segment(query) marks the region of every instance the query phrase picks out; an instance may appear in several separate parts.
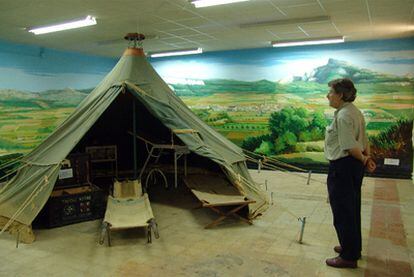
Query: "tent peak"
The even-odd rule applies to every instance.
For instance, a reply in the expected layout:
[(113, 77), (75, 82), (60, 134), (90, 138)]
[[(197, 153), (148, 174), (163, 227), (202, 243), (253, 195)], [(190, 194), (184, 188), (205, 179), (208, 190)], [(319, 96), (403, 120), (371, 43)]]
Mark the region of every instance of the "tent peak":
[(140, 33), (127, 33), (124, 37), (125, 40), (129, 41), (130, 45), (125, 51), (123, 55), (124, 56), (145, 56), (145, 55), (142, 48), (142, 43), (145, 38), (145, 35)]
[(145, 56), (144, 52), (142, 48), (129, 47), (124, 51), (123, 56)]
[(125, 40), (132, 41), (143, 41), (145, 39), (145, 35), (144, 34), (136, 33), (127, 33), (124, 37)]

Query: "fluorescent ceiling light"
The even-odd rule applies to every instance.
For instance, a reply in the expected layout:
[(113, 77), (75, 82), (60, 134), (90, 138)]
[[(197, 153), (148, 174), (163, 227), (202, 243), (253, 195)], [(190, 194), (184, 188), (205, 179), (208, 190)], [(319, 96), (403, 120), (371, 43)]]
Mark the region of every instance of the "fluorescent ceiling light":
[(327, 22), (331, 20), (330, 16), (315, 16), (317, 17), (296, 18), (279, 20), (263, 21), (250, 23), (240, 24), (240, 28), (250, 28), (254, 27), (273, 26), (289, 25), (294, 24), (312, 23), (319, 22)]
[(165, 52), (154, 53), (150, 54), (150, 57), (154, 58), (158, 57), (177, 56), (182, 55), (199, 54), (203, 52), (202, 49), (203, 48), (194, 48), (196, 49), (191, 49), (177, 50)]
[(192, 3), (190, 4), (194, 4), (196, 8), (206, 7), (211, 6), (227, 4), (239, 2), (243, 2), (248, 1), (250, 0), (195, 0), (190, 2)]
[(275, 41), (271, 43), (273, 47), (280, 47), (297, 46), (308, 45), (327, 44), (342, 43), (345, 41), (343, 36), (339, 37), (324, 38), (310, 39), (302, 40), (282, 41)]
[(43, 34), (60, 31), (77, 28), (89, 26), (97, 24), (96, 19), (89, 15), (84, 19), (70, 22), (68, 22), (54, 25), (35, 28), (32, 28), (27, 31), (34, 33), (36, 35)]

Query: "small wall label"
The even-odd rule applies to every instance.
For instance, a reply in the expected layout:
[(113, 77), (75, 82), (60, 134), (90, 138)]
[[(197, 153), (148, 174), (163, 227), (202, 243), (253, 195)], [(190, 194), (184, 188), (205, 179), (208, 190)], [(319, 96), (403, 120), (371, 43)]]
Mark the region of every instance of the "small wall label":
[(72, 178), (73, 176), (73, 172), (72, 168), (68, 168), (70, 169), (61, 169), (59, 172), (59, 179), (63, 179)]
[(390, 165), (399, 166), (400, 162), (400, 160), (398, 159), (389, 158), (385, 158), (384, 161), (384, 165)]

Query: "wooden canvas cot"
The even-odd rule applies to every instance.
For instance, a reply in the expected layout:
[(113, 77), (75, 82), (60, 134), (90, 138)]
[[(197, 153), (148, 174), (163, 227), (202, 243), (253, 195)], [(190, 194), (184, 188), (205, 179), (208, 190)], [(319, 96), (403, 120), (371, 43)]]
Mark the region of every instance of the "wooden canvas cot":
[(107, 207), (102, 227), (102, 231), (100, 240), (100, 244), (103, 244), (105, 239), (105, 234), (107, 235), (108, 245), (111, 246), (111, 231), (116, 230), (121, 230), (133, 228), (146, 228), (148, 244), (152, 242), (152, 237), (151, 232), (153, 231), (157, 240), (159, 237), (158, 230), (147, 193), (142, 193), (141, 183), (137, 180), (130, 181), (128, 180), (121, 182), (115, 181), (113, 196), (108, 197)]
[(239, 219), (249, 224), (252, 224), (251, 220), (240, 215), (238, 213), (242, 209), (255, 201), (241, 194), (228, 180), (221, 176), (217, 175), (197, 174), (189, 175), (184, 178), (184, 182), (194, 195), (201, 203), (202, 207), (208, 208), (220, 215), (217, 219), (205, 226), (205, 228), (210, 228), (216, 226), (225, 219), (231, 216)]

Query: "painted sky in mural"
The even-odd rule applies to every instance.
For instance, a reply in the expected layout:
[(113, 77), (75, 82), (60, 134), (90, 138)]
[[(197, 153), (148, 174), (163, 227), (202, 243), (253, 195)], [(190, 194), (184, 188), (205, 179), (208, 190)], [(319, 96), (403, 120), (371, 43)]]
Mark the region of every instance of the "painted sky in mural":
[(117, 59), (112, 59), (95, 56), (59, 51), (35, 46), (19, 45), (0, 41), (0, 89), (12, 89), (35, 92), (53, 89), (73, 88), (78, 89), (92, 88), (98, 84), (102, 79), (112, 68), (116, 63)]
[[(167, 82), (172, 83), (182, 82), (186, 80), (227, 79), (254, 81), (265, 79), (272, 81), (285, 82), (290, 81), (295, 76), (302, 76), (311, 72), (317, 67), (327, 64), (329, 58), (346, 61), (351, 64), (360, 67), (400, 76), (411, 74), (414, 70), (414, 38), (396, 40), (361, 42), (352, 42), (333, 46), (319, 46), (284, 48), (272, 48), (214, 52), (195, 56), (162, 58), (150, 60), (157, 71)], [(17, 45), (0, 41), (0, 88), (28, 91), (37, 91), (68, 88), (83, 89), (94, 87), (111, 69), (116, 63), (118, 59), (114, 59), (59, 51), (33, 46)]]
[(265, 79), (272, 81), (290, 81), (295, 76), (302, 76), (311, 72), (317, 67), (325, 65), (330, 58), (346, 61), (351, 64), (359, 67), (396, 75), (412, 74), (414, 70), (414, 39), (404, 39), (400, 40), (377, 41), (359, 42), (353, 42), (332, 46), (317, 46), (261, 49), (229, 51), (210, 53), (206, 53), (202, 55), (173, 58), (167, 58), (151, 59), (152, 64), (160, 75), (171, 82), (179, 82), (186, 79), (229, 79), (249, 81), (255, 81)]

